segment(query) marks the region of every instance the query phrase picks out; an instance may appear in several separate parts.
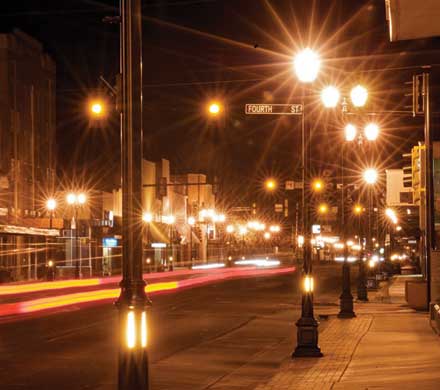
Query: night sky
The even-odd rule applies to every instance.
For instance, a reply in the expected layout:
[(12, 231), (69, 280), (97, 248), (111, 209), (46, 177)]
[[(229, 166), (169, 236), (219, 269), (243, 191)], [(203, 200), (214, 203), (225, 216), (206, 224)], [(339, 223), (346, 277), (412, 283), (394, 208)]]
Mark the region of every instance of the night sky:
[[(290, 117), (245, 117), (244, 110), (245, 103), (299, 103), (300, 91), (292, 71), (291, 58), (298, 49), (309, 45), (319, 50), (323, 59), (322, 75), (315, 85), (316, 89), (332, 81), (348, 88), (361, 81), (371, 89), (371, 110), (405, 110), (404, 81), (408, 81), (413, 71), (400, 68), (427, 63), (425, 51), (429, 50), (429, 63), (440, 63), (440, 40), (434, 39), (389, 44), (383, 1), (342, 0), (338, 1), (238, 0), (165, 0), (143, 2), (144, 137), (145, 157), (151, 160), (170, 159), (174, 173), (197, 172), (207, 173), (211, 179), (217, 175), (231, 201), (242, 198), (253, 190), (259, 189), (265, 177), (274, 176), (283, 179), (299, 177), (300, 136), (299, 119)], [(102, 23), (103, 16), (118, 14), (118, 1), (17, 1), (0, 3), (1, 30), (6, 32), (18, 28), (37, 38), (57, 62), (57, 137), (60, 177), (77, 178), (98, 189), (111, 189), (119, 176), (119, 131), (117, 116), (111, 114), (102, 124), (91, 124), (87, 117), (86, 104), (89, 98), (103, 93), (98, 80), (101, 74), (112, 84), (119, 65), (119, 26)], [(336, 115), (324, 112), (315, 93), (312, 112), (315, 148), (313, 169), (317, 174), (336, 165), (340, 146), (340, 121)], [(383, 129), (382, 142), (376, 148), (376, 159), (391, 166), (411, 143), (421, 139), (422, 129), (419, 120), (386, 114), (379, 117)], [(223, 116), (215, 121), (206, 115), (206, 105), (212, 98), (221, 101), (225, 109)], [(382, 72), (364, 72), (380, 68)]]

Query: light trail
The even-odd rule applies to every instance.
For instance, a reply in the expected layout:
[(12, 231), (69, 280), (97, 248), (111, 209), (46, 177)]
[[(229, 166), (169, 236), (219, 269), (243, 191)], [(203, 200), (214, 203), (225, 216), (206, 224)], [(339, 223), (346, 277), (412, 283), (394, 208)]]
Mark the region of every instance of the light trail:
[[(68, 306), (81, 305), (114, 300), (120, 295), (120, 288), (115, 288), (66, 294), (48, 297), (29, 300), (23, 302), (9, 303), (0, 305), (0, 317), (8, 317), (17, 315), (28, 314), (49, 310), (53, 310)], [(221, 281), (250, 277), (258, 277), (291, 273), (295, 271), (295, 267), (288, 268), (268, 269), (240, 269), (234, 272), (215, 273), (195, 278), (176, 281), (162, 282), (148, 284), (145, 291), (151, 295), (170, 292), (186, 288), (191, 288)]]
[[(121, 279), (121, 275), (99, 278), (58, 280), (43, 282), (20, 284), (16, 284), (0, 285), (0, 296), (23, 294), (45, 291), (50, 291), (74, 288), (91, 287), (119, 283)], [(247, 268), (239, 267), (241, 268), (230, 268), (226, 269), (222, 268), (214, 269), (216, 268), (208, 269), (203, 268), (188, 270), (177, 270), (170, 273), (145, 273), (143, 276), (147, 281), (152, 280), (169, 278), (179, 276), (197, 275), (208, 271), (211, 273), (235, 273)]]

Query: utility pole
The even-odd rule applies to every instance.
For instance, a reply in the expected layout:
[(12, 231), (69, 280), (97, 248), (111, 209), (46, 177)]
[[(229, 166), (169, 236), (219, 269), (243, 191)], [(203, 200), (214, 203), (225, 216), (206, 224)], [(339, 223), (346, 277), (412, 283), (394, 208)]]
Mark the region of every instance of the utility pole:
[(132, 390), (149, 389), (148, 348), (148, 309), (151, 304), (145, 293), (145, 284), (142, 273), (142, 134), (142, 40), (141, 17), (141, 0), (120, 0), (121, 34), (120, 64), (122, 76), (122, 87), (120, 93), (122, 94), (121, 121), (121, 156), (122, 178), (122, 241), (123, 253), (121, 290), (120, 295), (116, 304), (119, 311), (119, 321), (120, 325), (118, 390)]

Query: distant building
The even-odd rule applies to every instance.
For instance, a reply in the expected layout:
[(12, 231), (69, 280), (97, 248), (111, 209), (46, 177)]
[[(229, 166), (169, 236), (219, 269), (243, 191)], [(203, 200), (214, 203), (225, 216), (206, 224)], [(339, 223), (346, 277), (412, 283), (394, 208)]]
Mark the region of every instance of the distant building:
[(37, 216), (43, 211), (44, 199), (54, 190), (55, 172), (55, 77), (56, 69), (55, 64), (43, 50), (42, 45), (29, 36), (19, 31), (8, 34), (0, 34), (0, 222), (20, 224), (23, 218)]
[[(52, 59), (44, 52), (41, 44), (31, 37), (15, 29), (13, 33), (0, 34), (0, 250), (13, 247), (19, 252), (19, 248), (27, 244), (43, 241), (46, 236), (51, 234), (37, 217), (45, 215), (45, 198), (54, 191), (55, 173), (55, 84), (56, 66)], [(43, 255), (30, 251), (24, 256), (15, 255), (1, 256), (0, 261), (0, 268), (13, 269), (13, 279), (38, 275), (38, 268)]]

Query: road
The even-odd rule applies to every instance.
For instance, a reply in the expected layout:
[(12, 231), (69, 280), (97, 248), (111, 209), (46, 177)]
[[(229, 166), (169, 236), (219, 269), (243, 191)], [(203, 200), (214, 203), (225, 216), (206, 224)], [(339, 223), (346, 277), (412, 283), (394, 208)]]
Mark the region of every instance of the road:
[[(150, 316), (151, 390), (171, 389), (187, 390), (208, 389), (252, 389), (264, 378), (271, 376), (281, 361), (293, 348), (296, 330), (295, 321), (298, 317), (300, 305), (299, 272), (283, 275), (232, 280), (155, 296)], [(40, 317), (0, 324), (0, 381), (2, 389), (114, 389), (117, 372), (117, 312), (113, 305), (106, 303), (95, 306), (82, 308), (68, 307), (63, 311)], [(337, 277), (340, 269), (332, 267), (321, 272), (317, 301), (318, 305), (333, 305), (337, 298)]]

